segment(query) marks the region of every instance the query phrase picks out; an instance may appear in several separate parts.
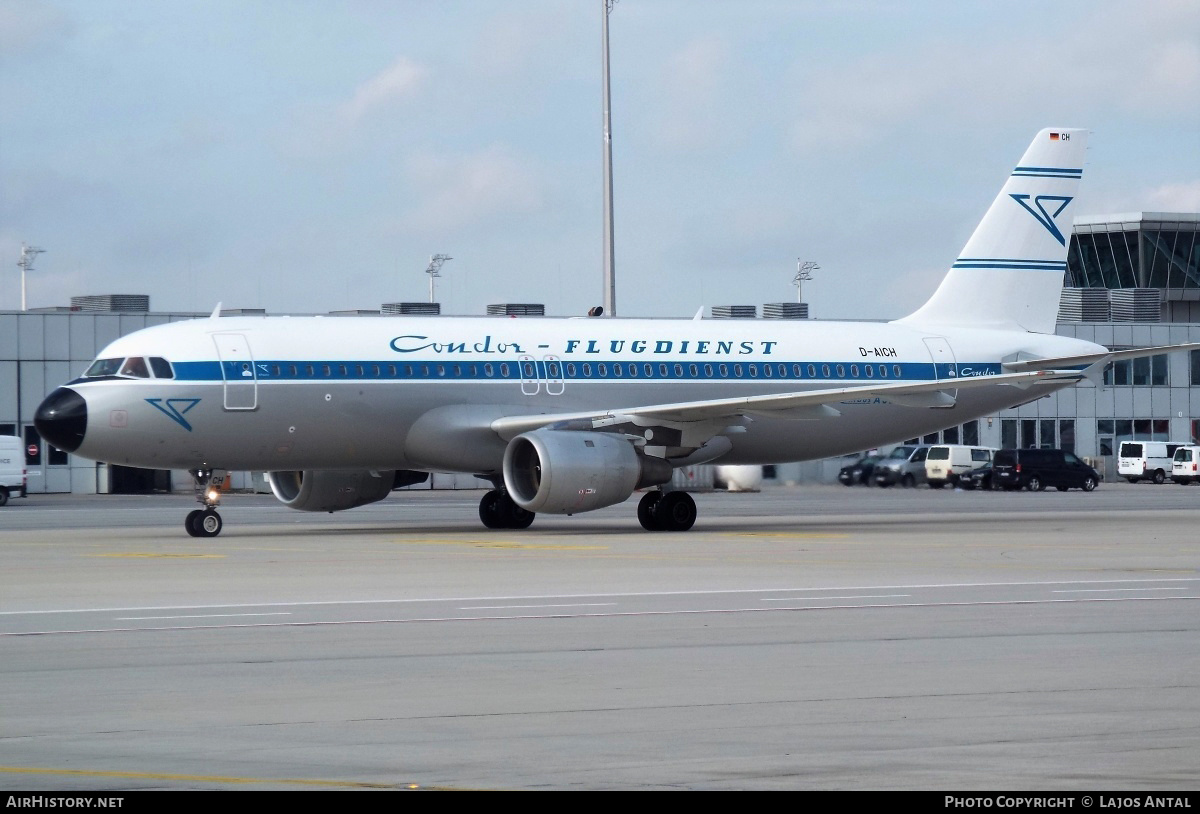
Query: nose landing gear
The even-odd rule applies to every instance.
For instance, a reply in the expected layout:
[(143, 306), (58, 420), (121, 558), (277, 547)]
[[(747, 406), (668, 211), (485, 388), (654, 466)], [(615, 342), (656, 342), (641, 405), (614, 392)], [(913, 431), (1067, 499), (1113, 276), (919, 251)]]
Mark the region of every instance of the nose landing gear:
[(216, 537), (223, 529), (223, 521), (216, 509), (220, 502), (220, 496), (228, 477), (227, 470), (205, 470), (198, 469), (189, 471), (195, 482), (196, 499), (204, 508), (191, 511), (185, 518), (185, 529), (191, 537)]

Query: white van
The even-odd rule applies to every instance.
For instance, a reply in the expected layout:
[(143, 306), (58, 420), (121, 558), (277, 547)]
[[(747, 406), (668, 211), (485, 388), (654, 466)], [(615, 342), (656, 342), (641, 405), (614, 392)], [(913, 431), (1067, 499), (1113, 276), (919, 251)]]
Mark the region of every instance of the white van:
[(925, 462), (926, 472), (926, 479), (931, 488), (942, 488), (948, 483), (956, 485), (959, 474), (990, 465), (995, 450), (991, 448), (975, 447), (963, 445), (935, 445), (930, 448)]
[(1186, 445), (1176, 449), (1172, 460), (1171, 479), (1177, 484), (1186, 484), (1200, 482), (1200, 446)]
[(1175, 452), (1179, 447), (1188, 445), (1184, 442), (1121, 441), (1118, 451), (1118, 475), (1125, 478), (1131, 483), (1135, 483), (1142, 479), (1152, 480), (1156, 484), (1162, 484), (1172, 473), (1172, 460)]
[(23, 440), (16, 436), (0, 435), (0, 506), (6, 505), (11, 494), (15, 493), (22, 497), (26, 496), (27, 486)]

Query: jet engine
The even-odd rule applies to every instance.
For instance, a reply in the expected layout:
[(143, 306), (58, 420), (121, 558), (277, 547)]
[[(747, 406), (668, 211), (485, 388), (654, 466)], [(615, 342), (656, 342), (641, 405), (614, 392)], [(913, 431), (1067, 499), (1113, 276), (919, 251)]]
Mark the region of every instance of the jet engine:
[(398, 485), (415, 482), (401, 477), (412, 474), (405, 471), (370, 471), (316, 470), (312, 471), (281, 471), (268, 473), (268, 479), (275, 497), (288, 507), (296, 510), (334, 512), (357, 507), (381, 500)]
[(620, 435), (600, 432), (549, 430), (537, 430), (514, 437), (506, 449), (503, 464), (503, 477), (508, 494), (519, 506), (529, 511), (560, 514), (584, 512), (619, 503), (627, 499), (635, 489), (667, 482), (671, 479), (672, 468), (666, 460), (639, 454), (632, 444)]

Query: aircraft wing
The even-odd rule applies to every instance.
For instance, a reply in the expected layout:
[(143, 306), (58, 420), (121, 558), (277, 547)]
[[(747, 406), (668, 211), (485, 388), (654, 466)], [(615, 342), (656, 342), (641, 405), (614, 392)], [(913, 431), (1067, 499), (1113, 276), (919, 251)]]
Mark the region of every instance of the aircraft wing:
[(1023, 389), (1041, 383), (1078, 380), (1083, 377), (1081, 371), (1038, 370), (924, 383), (892, 383), (878, 382), (846, 387), (777, 394), (683, 402), (603, 410), (507, 416), (492, 420), (490, 427), (506, 441), (524, 432), (552, 426), (574, 429), (588, 429), (630, 421), (641, 423), (659, 421), (676, 424), (738, 418), (747, 415), (791, 419), (811, 419), (837, 416), (836, 403), (877, 397), (908, 405), (922, 407), (949, 406), (954, 400), (944, 392), (980, 386), (1010, 385)]
[(1171, 352), (1200, 350), (1200, 342), (1172, 345), (1147, 347), (1072, 356), (1011, 361), (1003, 363), (1004, 369), (1011, 372), (1021, 372), (1041, 370), (1061, 370), (1073, 368), (1091, 367), (1098, 364), (1106, 364), (1113, 361), (1150, 356)]

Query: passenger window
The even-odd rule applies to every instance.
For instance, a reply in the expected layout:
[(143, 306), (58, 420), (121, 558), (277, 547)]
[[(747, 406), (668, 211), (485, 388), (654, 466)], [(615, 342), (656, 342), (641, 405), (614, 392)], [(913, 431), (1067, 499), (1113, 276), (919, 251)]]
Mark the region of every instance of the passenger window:
[(119, 375), (141, 378), (149, 378), (150, 374), (143, 357), (130, 357), (121, 368)]
[(159, 378), (168, 379), (174, 378), (172, 367), (166, 359), (161, 357), (149, 357), (150, 366), (153, 371), (155, 377)]

